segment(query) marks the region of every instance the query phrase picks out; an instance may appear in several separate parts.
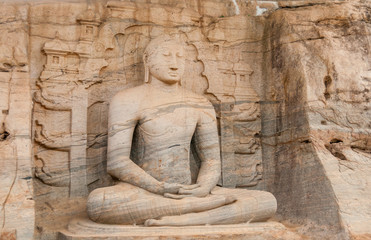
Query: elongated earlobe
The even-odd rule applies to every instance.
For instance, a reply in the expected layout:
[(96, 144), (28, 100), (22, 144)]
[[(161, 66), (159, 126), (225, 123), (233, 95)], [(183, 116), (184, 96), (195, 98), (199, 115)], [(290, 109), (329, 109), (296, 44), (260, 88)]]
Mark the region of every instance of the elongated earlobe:
[(149, 76), (150, 78), (149, 70), (148, 66), (145, 64), (144, 68), (145, 66), (145, 72), (144, 81), (145, 83), (149, 83), (149, 79), (150, 81)]
[(150, 79), (149, 66), (148, 68), (147, 59), (148, 57), (146, 53), (144, 53), (143, 57), (143, 61), (145, 73), (144, 80), (145, 83), (149, 83)]

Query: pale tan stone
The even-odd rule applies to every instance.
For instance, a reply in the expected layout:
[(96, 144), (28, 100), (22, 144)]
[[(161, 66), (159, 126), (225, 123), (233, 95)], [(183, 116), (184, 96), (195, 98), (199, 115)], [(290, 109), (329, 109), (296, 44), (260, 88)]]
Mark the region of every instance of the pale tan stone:
[[(369, 24), (365, 13), (369, 10), (369, 5), (356, 2), (339, 4), (322, 1), (315, 2), (297, 1), (291, 3), (284, 1), (285, 9), (279, 10), (271, 15), (271, 24), (279, 24), (279, 32), (270, 28), (266, 35), (273, 37), (265, 43), (271, 49), (266, 66), (267, 71), (265, 81), (267, 99), (278, 102), (262, 109), (264, 126), (272, 126), (263, 129), (264, 141), (266, 152), (262, 154), (270, 157), (266, 174), (279, 177), (278, 183), (272, 179), (266, 182), (278, 198), (278, 203), (288, 203), (284, 208), (278, 210), (278, 214), (309, 226), (315, 221), (319, 222), (340, 239), (346, 239), (358, 236), (368, 236), (370, 219), (369, 183), (370, 154), (368, 146), (370, 130), (369, 121), (370, 117), (369, 84), (365, 73), (370, 69), (370, 53), (362, 49), (369, 49)], [(288, 200), (296, 199), (291, 204)], [(294, 182), (299, 184), (282, 184)], [(275, 115), (278, 119), (272, 121)]]
[(86, 219), (77, 219), (72, 221), (68, 226), (68, 228), (60, 233), (60, 239), (100, 239), (103, 237), (107, 239), (119, 239), (122, 237), (133, 239), (143, 239), (147, 238), (156, 239), (171, 238), (182, 239), (254, 239), (293, 239), (302, 239), (302, 236), (295, 233), (289, 230), (281, 224), (276, 222), (252, 223), (246, 224), (220, 225), (216, 228), (215, 226), (199, 226), (177, 227), (166, 227), (148, 228), (137, 226), (111, 225), (103, 224), (98, 224)]
[[(203, 97), (192, 93), (182, 88), (180, 84), (185, 68), (185, 56), (183, 44), (173, 36), (164, 35), (151, 41), (144, 52), (143, 57), (145, 68), (144, 85), (120, 92), (114, 96), (110, 104), (108, 131), (108, 149), (107, 172), (120, 182), (114, 186), (95, 190), (88, 196), (87, 211), (90, 219), (99, 223), (116, 224), (144, 224), (148, 226), (172, 226), (215, 224), (229, 224), (265, 220), (272, 216), (276, 209), (275, 198), (267, 192), (215, 188), (220, 176), (221, 167), (219, 146), (215, 114), (212, 105)], [(192, 182), (190, 163), (191, 140), (201, 163), (196, 181)], [(255, 100), (256, 94), (234, 92), (238, 101), (248, 99)], [(236, 74), (246, 74), (246, 66), (236, 65), (233, 69)], [(239, 78), (236, 89), (244, 90)], [(253, 118), (253, 111), (247, 115)]]
[(0, 161), (0, 181), (1, 185), (0, 192), (0, 239), (31, 239), (33, 236), (33, 231), (35, 220), (32, 179), (31, 142), (31, 122), (32, 104), (30, 90), (30, 83), (28, 57), (28, 31), (26, 27), (28, 6), (7, 5), (1, 2), (0, 9), (1, 14), (0, 41), (0, 83)]
[[(107, 173), (107, 139), (109, 102), (117, 92), (143, 84), (144, 74), (143, 51), (151, 39), (166, 34), (177, 34), (185, 43), (186, 66), (182, 86), (192, 92), (207, 98), (215, 108), (221, 145), (220, 150), (222, 164), (220, 185), (255, 190), (268, 190), (276, 196), (279, 205), (276, 219), (314, 238), (367, 239), (370, 235), (369, 167), (370, 147), (370, 42), (370, 2), (363, 0), (339, 1), (335, 0), (271, 1), (198, 0), (46, 1), (42, 0), (22, 1), (3, 0), (0, 4), (0, 156), (1, 174), (0, 203), (6, 206), (0, 217), (1, 236), (23, 239), (57, 239), (58, 231), (67, 225), (70, 218), (86, 214), (85, 207), (88, 193), (99, 187), (113, 186), (113, 180)], [(190, 155), (191, 180), (196, 181), (200, 161), (196, 156)], [(53, 53), (65, 63), (53, 66)], [(48, 44), (60, 41), (60, 47), (44, 48)]]

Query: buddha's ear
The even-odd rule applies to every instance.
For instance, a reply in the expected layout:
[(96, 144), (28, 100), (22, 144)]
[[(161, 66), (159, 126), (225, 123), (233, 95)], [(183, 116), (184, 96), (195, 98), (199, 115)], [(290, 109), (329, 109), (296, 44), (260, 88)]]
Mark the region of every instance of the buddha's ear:
[(148, 63), (148, 56), (145, 52), (143, 55), (143, 61), (145, 73), (144, 81), (145, 83), (149, 83), (150, 77)]
[(145, 65), (145, 74), (144, 81), (145, 83), (149, 83), (149, 82), (150, 78), (149, 80), (150, 74), (149, 73), (149, 69), (147, 65)]
[(147, 64), (148, 56), (146, 52), (143, 54), (143, 62), (145, 66)]

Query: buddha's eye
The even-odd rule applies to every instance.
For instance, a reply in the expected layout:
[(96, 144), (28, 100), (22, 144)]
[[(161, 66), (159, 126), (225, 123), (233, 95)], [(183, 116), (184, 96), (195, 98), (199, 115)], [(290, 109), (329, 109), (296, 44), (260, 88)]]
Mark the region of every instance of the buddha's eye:
[(166, 56), (170, 56), (170, 52), (164, 52), (163, 55)]
[(175, 54), (177, 55), (175, 56), (179, 57), (183, 57), (183, 53), (181, 52), (179, 52)]

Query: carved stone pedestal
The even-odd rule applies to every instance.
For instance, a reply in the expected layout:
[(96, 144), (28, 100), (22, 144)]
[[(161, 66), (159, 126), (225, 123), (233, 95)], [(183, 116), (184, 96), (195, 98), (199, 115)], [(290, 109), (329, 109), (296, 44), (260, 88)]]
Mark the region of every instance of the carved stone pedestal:
[(72, 220), (66, 229), (59, 232), (58, 240), (80, 240), (91, 239), (98, 240), (139, 239), (149, 239), (153, 240), (158, 239), (180, 239), (184, 240), (189, 239), (239, 239), (247, 240), (252, 239), (256, 240), (283, 239), (289, 240), (294, 239), (302, 239), (302, 237), (289, 230), (282, 224), (275, 222), (254, 223), (242, 224), (225, 225), (176, 227), (154, 227), (132, 226), (100, 224), (91, 221), (86, 218), (82, 218)]

